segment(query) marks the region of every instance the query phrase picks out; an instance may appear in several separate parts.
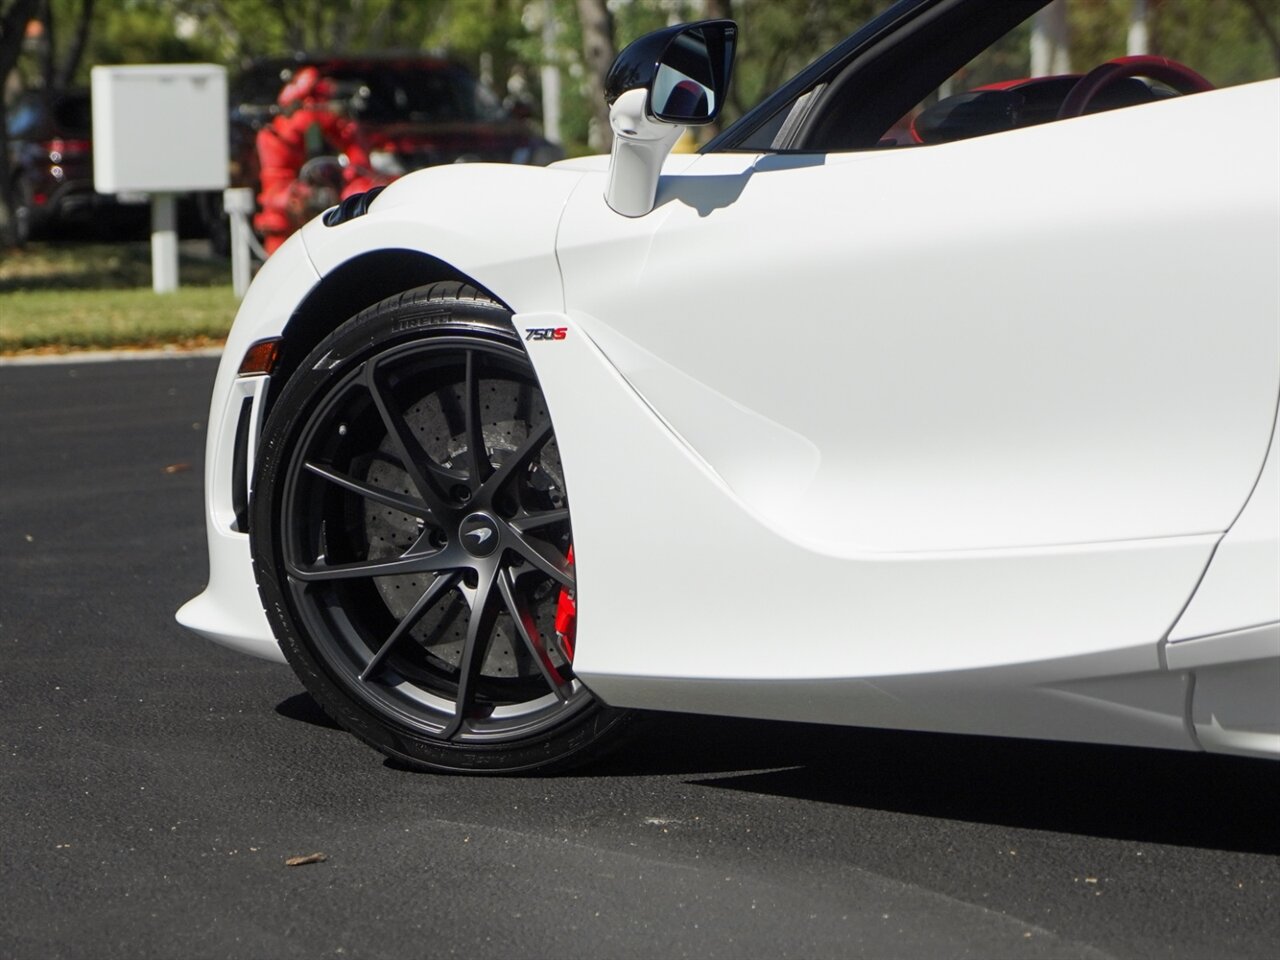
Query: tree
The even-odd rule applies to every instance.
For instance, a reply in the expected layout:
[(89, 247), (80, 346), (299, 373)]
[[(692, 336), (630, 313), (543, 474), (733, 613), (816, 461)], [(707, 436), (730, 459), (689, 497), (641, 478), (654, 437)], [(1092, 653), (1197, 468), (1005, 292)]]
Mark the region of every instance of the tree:
[(576, 0), (581, 27), (585, 72), (585, 90), (593, 109), (594, 128), (589, 131), (588, 139), (591, 146), (599, 150), (607, 150), (613, 138), (609, 120), (609, 105), (605, 103), (605, 79), (616, 55), (613, 32), (614, 28), (613, 19), (605, 0)]
[[(1264, 0), (1145, 0), (1149, 52), (1185, 63), (1217, 85), (1227, 85), (1274, 77), (1280, 68), (1280, 5)], [(1067, 5), (1073, 60), (1077, 68), (1087, 68), (1127, 53), (1128, 26), (1133, 7), (1132, 0), (1100, 0), (1088, 3), (1072, 0)]]
[(1263, 0), (1241, 0), (1251, 15), (1255, 24), (1265, 37), (1270, 47), (1277, 70), (1280, 70), (1280, 19), (1277, 15), (1276, 7), (1272, 6), (1268, 10), (1263, 7)]
[[(94, 13), (94, 0), (42, 0), (37, 18), (41, 23), (43, 41), (40, 54), (40, 85), (46, 89), (64, 89), (74, 83), (88, 42)], [(73, 22), (75, 26), (70, 44), (63, 47), (60, 41), (63, 22)]]
[[(94, 0), (80, 0), (75, 31), (70, 45), (65, 49), (53, 75), (53, 87), (64, 88), (73, 84), (77, 75), (87, 47), (94, 15)], [(50, 47), (54, 46), (50, 37)]]

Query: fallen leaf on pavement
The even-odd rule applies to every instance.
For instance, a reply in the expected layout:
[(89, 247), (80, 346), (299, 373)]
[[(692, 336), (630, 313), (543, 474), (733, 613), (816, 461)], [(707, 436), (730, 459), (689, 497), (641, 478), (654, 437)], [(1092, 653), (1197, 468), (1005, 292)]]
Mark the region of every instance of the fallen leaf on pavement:
[(285, 865), (290, 867), (315, 863), (325, 862), (328, 858), (326, 854), (318, 852), (307, 855), (294, 856), (286, 859)]

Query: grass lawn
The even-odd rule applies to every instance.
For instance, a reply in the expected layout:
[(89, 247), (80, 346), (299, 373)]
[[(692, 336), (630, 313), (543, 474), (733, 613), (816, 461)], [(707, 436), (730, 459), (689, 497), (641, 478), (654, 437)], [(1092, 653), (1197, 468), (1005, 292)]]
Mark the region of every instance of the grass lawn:
[(191, 255), (180, 256), (180, 290), (160, 296), (150, 290), (150, 251), (147, 242), (118, 244), (33, 244), (21, 250), (5, 252), (0, 260), (0, 353), (37, 352), (165, 345), (194, 346), (216, 344), (225, 338), (238, 304), (231, 288), (228, 263)]

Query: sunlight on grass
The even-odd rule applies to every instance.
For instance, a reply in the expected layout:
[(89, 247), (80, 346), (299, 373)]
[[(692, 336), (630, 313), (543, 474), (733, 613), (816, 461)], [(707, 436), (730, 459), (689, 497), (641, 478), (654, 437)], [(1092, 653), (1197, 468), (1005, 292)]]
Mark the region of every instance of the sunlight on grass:
[(147, 243), (125, 244), (38, 244), (5, 254), (0, 262), (0, 352), (47, 351), (165, 345), (199, 346), (224, 340), (238, 305), (230, 287), (229, 267), (222, 261), (184, 255), (180, 263), (180, 290), (159, 296), (150, 289), (150, 255)]
[(41, 291), (0, 294), (0, 351), (10, 352), (40, 348), (82, 349), (169, 344), (198, 345), (224, 340), (239, 303), (229, 287), (187, 287), (167, 295), (157, 295), (149, 289)]

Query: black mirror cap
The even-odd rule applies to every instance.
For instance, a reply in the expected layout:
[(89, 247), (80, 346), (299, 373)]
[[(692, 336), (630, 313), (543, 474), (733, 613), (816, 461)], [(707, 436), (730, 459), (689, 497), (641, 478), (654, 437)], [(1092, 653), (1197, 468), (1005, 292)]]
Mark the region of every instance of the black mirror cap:
[(709, 114), (697, 121), (654, 114), (651, 101), (646, 104), (646, 111), (662, 120), (684, 123), (698, 122), (707, 123), (714, 121), (718, 115), (728, 88), (736, 48), (737, 24), (731, 19), (714, 19), (672, 26), (644, 35), (619, 52), (605, 80), (605, 100), (611, 106), (624, 92), (644, 87), (650, 94), (660, 65), (674, 43), (683, 36), (701, 31), (701, 38), (707, 45), (715, 102)]

